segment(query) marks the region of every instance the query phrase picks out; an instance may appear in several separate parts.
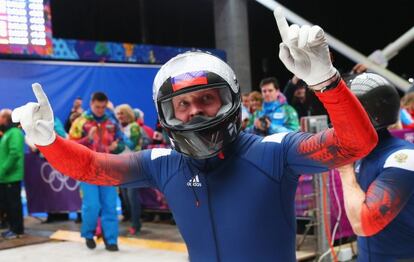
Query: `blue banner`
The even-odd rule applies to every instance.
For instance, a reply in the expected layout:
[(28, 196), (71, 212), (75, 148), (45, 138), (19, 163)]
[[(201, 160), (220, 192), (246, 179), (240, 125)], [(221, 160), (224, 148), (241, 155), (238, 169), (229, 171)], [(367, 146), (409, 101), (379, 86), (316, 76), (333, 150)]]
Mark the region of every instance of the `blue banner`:
[(102, 91), (106, 93), (111, 101), (115, 106), (124, 103), (130, 104), (133, 108), (140, 108), (145, 114), (145, 123), (151, 127), (155, 126), (157, 117), (152, 98), (152, 82), (160, 66), (148, 65), (120, 64), (96, 63), (37, 61), (26, 61), (4, 60), (0, 62), (0, 108), (14, 108), (35, 100), (31, 87), (32, 82), (37, 82), (41, 83), (51, 103), (55, 116), (59, 117), (62, 122), (64, 122), (70, 111), (74, 99), (79, 96), (83, 99), (83, 105), (84, 109), (88, 109), (91, 94), (96, 91)]

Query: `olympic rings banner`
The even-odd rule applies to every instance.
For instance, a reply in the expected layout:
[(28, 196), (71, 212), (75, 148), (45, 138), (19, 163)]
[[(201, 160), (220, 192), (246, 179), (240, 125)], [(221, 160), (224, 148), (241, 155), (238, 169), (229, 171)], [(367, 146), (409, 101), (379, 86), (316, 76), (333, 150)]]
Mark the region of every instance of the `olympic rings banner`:
[(50, 165), (46, 160), (35, 153), (29, 153), (25, 155), (25, 186), (28, 210), (29, 213), (48, 212), (62, 212), (67, 211), (71, 212), (80, 210), (81, 206), (81, 200), (79, 192), (79, 182), (63, 175), (52, 167)]

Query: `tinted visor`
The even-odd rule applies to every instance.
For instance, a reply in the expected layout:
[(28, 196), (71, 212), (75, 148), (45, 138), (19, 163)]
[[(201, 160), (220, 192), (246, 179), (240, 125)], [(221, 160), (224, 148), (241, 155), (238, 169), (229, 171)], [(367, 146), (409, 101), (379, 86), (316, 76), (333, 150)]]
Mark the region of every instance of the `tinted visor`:
[(232, 97), (232, 93), (229, 86), (225, 85), (219, 85), (210, 87), (202, 86), (194, 87), (187, 90), (181, 90), (175, 94), (161, 101), (161, 108), (164, 118), (165, 124), (179, 128), (180, 127), (188, 129), (189, 128), (197, 128), (219, 120), (227, 114), (231, 109), (233, 105)]

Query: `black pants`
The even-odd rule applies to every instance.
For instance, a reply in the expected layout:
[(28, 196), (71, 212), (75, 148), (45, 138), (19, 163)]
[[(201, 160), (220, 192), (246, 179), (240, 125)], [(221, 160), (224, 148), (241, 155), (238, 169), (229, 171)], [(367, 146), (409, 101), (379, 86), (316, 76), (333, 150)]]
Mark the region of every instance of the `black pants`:
[(24, 234), (23, 219), (22, 205), (21, 196), (21, 182), (4, 183), (0, 183), (0, 204), (5, 212), (7, 216), (7, 219), (9, 223), (11, 231), (17, 234)]

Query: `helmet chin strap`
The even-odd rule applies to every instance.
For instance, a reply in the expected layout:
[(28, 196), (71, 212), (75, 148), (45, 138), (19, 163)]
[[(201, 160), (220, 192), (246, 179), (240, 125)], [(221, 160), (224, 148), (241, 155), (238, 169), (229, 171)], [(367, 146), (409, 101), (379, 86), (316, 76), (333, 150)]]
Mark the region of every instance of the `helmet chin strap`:
[(197, 115), (193, 117), (189, 122), (185, 123), (185, 125), (191, 125), (198, 124), (200, 123), (209, 121), (215, 118), (216, 117), (210, 117), (202, 115)]

